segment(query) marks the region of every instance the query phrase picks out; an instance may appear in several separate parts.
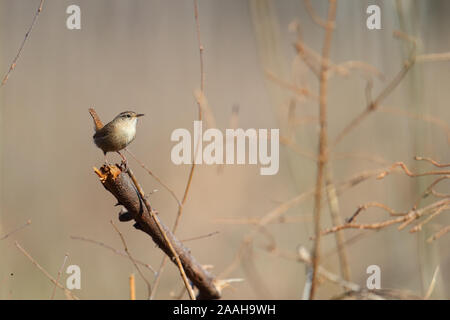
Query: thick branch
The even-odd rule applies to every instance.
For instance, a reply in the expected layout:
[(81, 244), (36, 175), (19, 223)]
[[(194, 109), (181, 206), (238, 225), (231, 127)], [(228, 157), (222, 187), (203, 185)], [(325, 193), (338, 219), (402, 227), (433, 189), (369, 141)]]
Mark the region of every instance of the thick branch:
[[(215, 286), (213, 276), (202, 267), (191, 255), (189, 249), (185, 247), (172, 233), (168, 228), (159, 221), (159, 226), (153, 218), (145, 205), (129, 176), (119, 168), (115, 166), (105, 166), (95, 170), (105, 188), (116, 197), (119, 203), (125, 207), (130, 215), (136, 222), (134, 227), (150, 235), (159, 248), (175, 263), (175, 258), (168, 243), (159, 228), (160, 226), (175, 250), (187, 276), (198, 289), (199, 293), (198, 299), (216, 299), (220, 298), (220, 292)], [(160, 219), (156, 215), (155, 219)]]

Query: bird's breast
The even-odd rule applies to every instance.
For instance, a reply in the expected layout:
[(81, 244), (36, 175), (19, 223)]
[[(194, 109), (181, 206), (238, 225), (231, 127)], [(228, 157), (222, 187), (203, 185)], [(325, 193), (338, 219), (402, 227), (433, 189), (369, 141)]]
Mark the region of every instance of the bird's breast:
[(116, 139), (120, 141), (124, 146), (125, 147), (134, 140), (136, 133), (136, 125), (132, 123), (122, 123), (118, 124), (115, 131), (116, 133)]

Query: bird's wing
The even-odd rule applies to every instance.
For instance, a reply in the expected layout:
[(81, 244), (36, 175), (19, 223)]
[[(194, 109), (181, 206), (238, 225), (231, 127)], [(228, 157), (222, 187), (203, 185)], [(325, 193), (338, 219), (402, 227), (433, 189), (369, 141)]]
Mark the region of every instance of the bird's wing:
[(109, 123), (106, 125), (100, 130), (95, 133), (93, 137), (95, 139), (103, 139), (106, 135), (107, 137), (108, 132), (110, 132), (109, 127), (111, 127), (111, 123)]

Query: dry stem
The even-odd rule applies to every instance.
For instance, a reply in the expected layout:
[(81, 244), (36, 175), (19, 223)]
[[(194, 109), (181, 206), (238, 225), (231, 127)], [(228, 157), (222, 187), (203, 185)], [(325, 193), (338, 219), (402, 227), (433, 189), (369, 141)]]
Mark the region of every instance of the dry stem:
[(15, 57), (12, 62), (8, 71), (5, 75), (1, 83), (0, 87), (1, 87), (6, 84), (9, 78), (10, 74), (15, 68), (18, 60), (24, 47), (27, 40), (31, 34), (32, 31), (42, 10), (43, 6), (45, 0), (41, 0), (38, 8), (34, 16), (31, 24), (27, 31), (20, 47)]
[[(115, 230), (118, 234), (121, 239), (122, 243), (123, 243), (124, 249), (128, 257), (133, 264), (136, 269), (145, 283), (146, 283), (148, 291), (148, 298), (150, 298), (151, 294), (152, 291), (150, 282), (148, 281), (140, 269), (137, 263), (129, 251), (127, 244), (123, 235), (113, 222), (112, 219), (110, 222)], [(134, 283), (134, 275), (133, 277), (133, 285)]]
[(29, 254), (16, 240), (15, 245), (32, 263), (34, 265), (51, 281), (54, 285), (63, 290), (68, 298), (75, 300), (79, 300), (79, 298), (74, 295), (71, 291), (67, 289), (52, 277), (36, 260), (32, 258), (30, 254)]
[(319, 112), (320, 124), (319, 147), (319, 156), (317, 178), (316, 182), (315, 197), (314, 212), (315, 240), (313, 252), (313, 269), (312, 280), (309, 297), (310, 299), (314, 299), (317, 285), (317, 274), (320, 261), (320, 218), (321, 212), (322, 190), (325, 166), (328, 160), (327, 133), (327, 91), (328, 83), (327, 79), (328, 61), (330, 51), (333, 27), (336, 13), (336, 0), (329, 0), (328, 16), (327, 20), (325, 38), (322, 53), (320, 77)]

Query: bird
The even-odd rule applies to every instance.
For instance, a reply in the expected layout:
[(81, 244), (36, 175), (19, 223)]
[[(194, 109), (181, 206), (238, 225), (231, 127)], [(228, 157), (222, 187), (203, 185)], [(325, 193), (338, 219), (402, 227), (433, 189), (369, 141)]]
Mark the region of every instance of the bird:
[(138, 118), (144, 116), (144, 114), (137, 113), (133, 111), (125, 111), (120, 113), (111, 121), (104, 126), (100, 120), (94, 109), (90, 108), (89, 111), (94, 121), (95, 129), (95, 133), (93, 136), (94, 144), (103, 151), (105, 159), (105, 163), (108, 164), (107, 158), (106, 156), (108, 152), (117, 152), (122, 158), (125, 164), (127, 161), (120, 151), (126, 148), (136, 137), (136, 129)]

